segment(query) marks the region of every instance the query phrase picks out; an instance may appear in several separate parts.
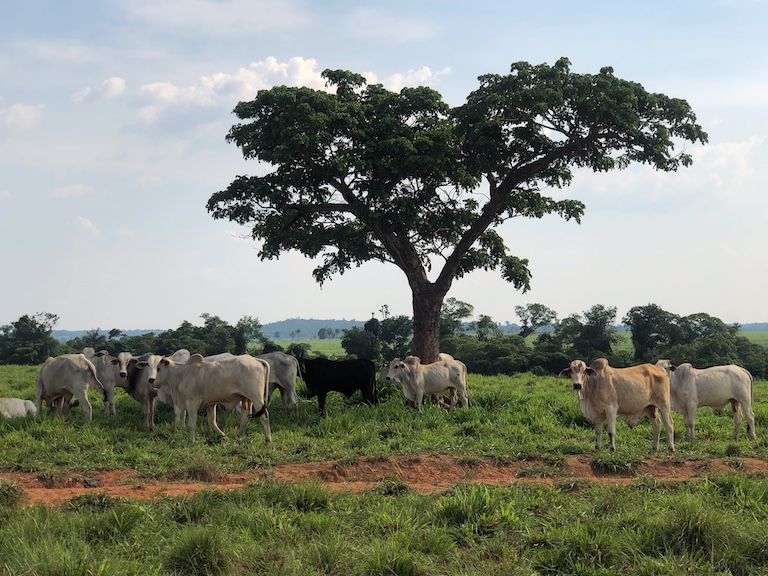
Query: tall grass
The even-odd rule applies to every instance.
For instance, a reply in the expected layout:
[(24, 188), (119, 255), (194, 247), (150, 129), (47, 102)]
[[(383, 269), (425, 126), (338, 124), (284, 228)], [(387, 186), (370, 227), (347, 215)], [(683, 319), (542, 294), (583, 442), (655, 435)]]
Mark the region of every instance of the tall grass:
[[(448, 494), (424, 496), (412, 493), (385, 496), (374, 491), (358, 494), (334, 494), (312, 486), (312, 501), (322, 500), (322, 507), (295, 505), (305, 499), (279, 495), (284, 488), (267, 482), (255, 484), (243, 492), (202, 493), (192, 498), (170, 498), (150, 503), (114, 501), (107, 510), (82, 505), (49, 510), (41, 506), (15, 510), (0, 523), (0, 574), (111, 574), (292, 574), (405, 575), (436, 576), (506, 574), (756, 574), (768, 572), (768, 548), (764, 538), (768, 525), (764, 480), (728, 476), (698, 483), (653, 486), (642, 482), (630, 487), (570, 487), (517, 485), (510, 487), (460, 486)], [(194, 523), (178, 513), (181, 504), (197, 511)]]

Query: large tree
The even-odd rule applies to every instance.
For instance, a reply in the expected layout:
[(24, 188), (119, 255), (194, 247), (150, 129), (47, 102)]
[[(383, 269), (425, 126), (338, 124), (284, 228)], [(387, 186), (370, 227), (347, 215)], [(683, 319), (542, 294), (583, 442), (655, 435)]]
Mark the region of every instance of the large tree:
[(261, 160), (268, 168), (263, 176), (238, 176), (226, 189), (213, 194), (207, 205), (214, 218), (226, 218), (251, 227), (253, 238), (262, 242), (259, 253), (262, 259), (277, 258), (282, 251), (294, 250), (323, 260), (313, 273), (318, 283), (370, 260), (393, 263), (405, 273), (412, 293), (415, 353), (428, 363), (438, 354), (440, 307), (454, 280), (476, 269), (496, 269), (518, 289), (527, 290), (531, 284), (527, 260), (510, 253), (495, 228), (510, 218), (539, 218), (551, 213), (580, 222), (585, 206), (576, 200), (555, 200), (541, 191), (547, 188), (567, 186), (574, 167), (606, 171), (639, 162), (667, 172), (691, 164), (690, 154), (675, 151), (676, 141), (705, 142), (707, 138), (686, 101), (648, 92), (639, 84), (617, 78), (609, 67), (596, 74), (571, 73), (569, 60), (562, 58), (553, 65), (516, 62), (508, 75), (489, 74), (479, 78), (480, 85), (460, 107), (450, 108), (436, 91), (426, 87), (406, 88), (394, 93), (377, 84), (367, 85), (363, 76), (347, 71), (325, 70), (328, 91), (280, 86), (260, 91), (252, 101), (238, 103), (234, 111), (242, 122), (233, 126), (226, 138), (241, 148), (245, 158)]

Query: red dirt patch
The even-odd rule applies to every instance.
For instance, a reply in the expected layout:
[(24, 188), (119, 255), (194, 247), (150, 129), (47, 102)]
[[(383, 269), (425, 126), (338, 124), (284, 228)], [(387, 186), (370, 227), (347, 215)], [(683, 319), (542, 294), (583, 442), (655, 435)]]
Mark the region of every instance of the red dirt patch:
[(41, 503), (53, 506), (59, 505), (78, 495), (90, 493), (105, 493), (112, 497), (147, 500), (168, 496), (190, 495), (205, 489), (231, 490), (244, 488), (251, 481), (273, 477), (278, 483), (316, 482), (332, 490), (357, 492), (373, 489), (384, 481), (397, 479), (419, 493), (445, 492), (460, 482), (502, 486), (518, 483), (533, 483), (552, 484), (562, 482), (581, 481), (610, 485), (629, 485), (641, 477), (649, 477), (665, 482), (677, 482), (721, 475), (736, 471), (746, 474), (768, 475), (768, 461), (754, 458), (737, 458), (679, 462), (652, 458), (638, 464), (635, 473), (606, 474), (593, 471), (593, 457), (589, 455), (572, 456), (559, 465), (542, 460), (519, 460), (500, 462), (490, 458), (472, 458), (443, 455), (411, 455), (380, 458), (364, 458), (353, 461), (332, 461), (279, 465), (252, 473), (224, 474), (217, 482), (171, 481), (149, 480), (130, 470), (90, 473), (75, 473), (50, 476), (11, 472), (0, 472), (0, 480), (17, 483), (24, 489), (26, 505)]

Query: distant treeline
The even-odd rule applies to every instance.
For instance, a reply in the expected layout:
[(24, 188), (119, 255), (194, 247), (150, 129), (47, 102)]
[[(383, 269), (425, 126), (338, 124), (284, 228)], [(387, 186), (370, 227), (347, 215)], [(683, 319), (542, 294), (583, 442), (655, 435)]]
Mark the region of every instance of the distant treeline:
[[(596, 305), (583, 313), (559, 319), (554, 311), (541, 304), (516, 305), (515, 310), (522, 323), (511, 333), (510, 324), (501, 325), (485, 314), (474, 321), (467, 320), (475, 315), (473, 305), (450, 298), (444, 304), (441, 317), (440, 350), (463, 360), (472, 372), (488, 374), (508, 374), (527, 371), (542, 374), (559, 373), (574, 357), (589, 361), (604, 356), (616, 367), (667, 358), (676, 363), (689, 362), (698, 367), (735, 363), (744, 366), (758, 378), (768, 375), (768, 347), (753, 343), (738, 333), (747, 328), (765, 327), (768, 331), (768, 324), (729, 325), (717, 318), (704, 313), (680, 316), (652, 304), (633, 307), (617, 325), (615, 307)], [(255, 317), (245, 316), (232, 326), (217, 316), (202, 314), (202, 326), (184, 320), (177, 329), (126, 332), (116, 329), (105, 331), (95, 328), (62, 343), (53, 337), (53, 327), (58, 319), (54, 314), (43, 313), (31, 316), (27, 314), (11, 324), (0, 327), (0, 364), (39, 364), (49, 356), (79, 351), (86, 347), (105, 349), (113, 353), (125, 350), (139, 354), (147, 351), (168, 355), (181, 347), (205, 355), (227, 351), (238, 354), (248, 351), (267, 351), (281, 349), (271, 339), (340, 338), (346, 354), (381, 362), (411, 354), (412, 318), (383, 313), (381, 321), (374, 317), (364, 323), (351, 320), (308, 320), (294, 319), (262, 326)], [(627, 330), (631, 333), (632, 350), (616, 349), (619, 333)], [(538, 334), (531, 342), (525, 339), (531, 334)], [(298, 345), (311, 354), (308, 345)], [(279, 326), (282, 330), (270, 329), (266, 326)]]

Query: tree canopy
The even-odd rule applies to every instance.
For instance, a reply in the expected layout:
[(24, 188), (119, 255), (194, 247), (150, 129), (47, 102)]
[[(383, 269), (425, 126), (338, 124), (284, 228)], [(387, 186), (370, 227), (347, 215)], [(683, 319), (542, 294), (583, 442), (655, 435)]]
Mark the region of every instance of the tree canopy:
[(319, 283), (371, 260), (393, 263), (405, 273), (414, 299), (414, 351), (430, 362), (437, 354), (441, 305), (454, 279), (478, 269), (497, 270), (518, 289), (528, 290), (531, 278), (527, 259), (510, 252), (495, 228), (511, 218), (541, 218), (548, 213), (579, 221), (586, 207), (578, 200), (554, 200), (544, 189), (569, 185), (575, 167), (606, 171), (638, 162), (669, 172), (692, 163), (689, 153), (675, 151), (676, 141), (706, 142), (707, 138), (686, 101), (646, 91), (640, 84), (617, 78), (609, 66), (594, 74), (571, 73), (569, 60), (562, 58), (553, 65), (515, 62), (507, 75), (481, 75), (480, 84), (463, 105), (451, 109), (436, 91), (426, 87), (406, 88), (394, 93), (377, 84), (367, 85), (362, 75), (340, 70), (324, 70), (328, 91), (280, 86), (260, 91), (252, 101), (238, 103), (234, 111), (241, 122), (232, 127), (226, 139), (240, 147), (246, 159), (256, 159), (269, 165), (266, 175), (237, 177), (226, 189), (213, 194), (206, 205), (214, 218), (226, 218), (251, 227), (252, 237), (261, 242), (258, 255), (264, 259), (277, 258), (282, 251), (295, 250), (321, 261), (312, 274)]

